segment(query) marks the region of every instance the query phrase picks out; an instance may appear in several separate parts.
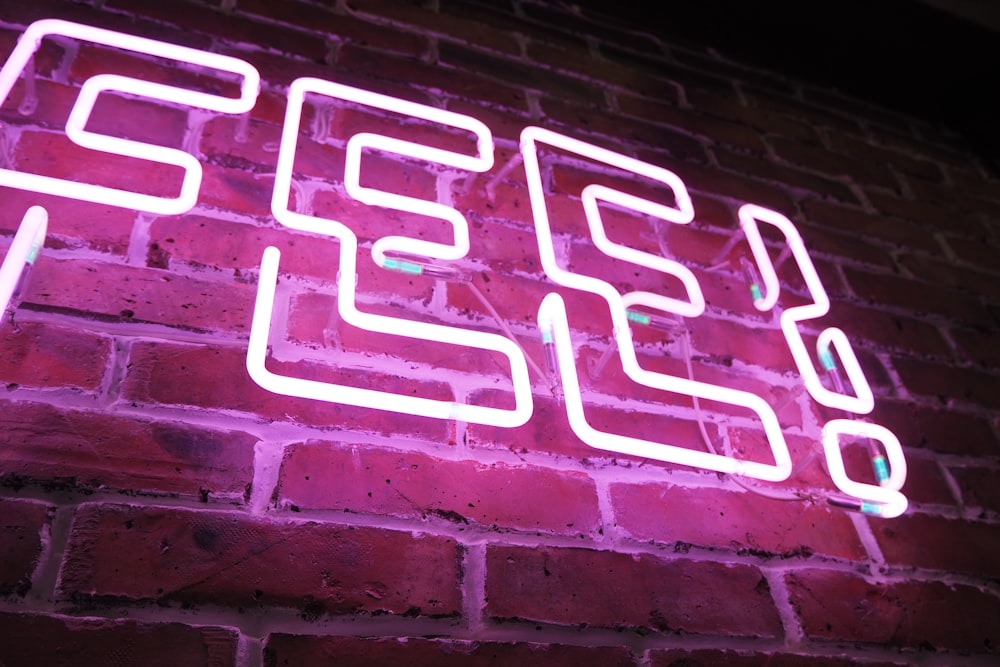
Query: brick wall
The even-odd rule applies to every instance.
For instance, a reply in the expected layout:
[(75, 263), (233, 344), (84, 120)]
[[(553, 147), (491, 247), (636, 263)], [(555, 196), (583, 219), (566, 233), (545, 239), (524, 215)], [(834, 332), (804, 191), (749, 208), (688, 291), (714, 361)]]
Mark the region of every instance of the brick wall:
[[(157, 215), (0, 187), (0, 244), (5, 250), (28, 205), (41, 204), (50, 212), (50, 233), (23, 303), (0, 337), (0, 664), (186, 665), (404, 664), (687, 665), (991, 665), (1000, 642), (1000, 469), (997, 458), (1000, 187), (953, 135), (915, 120), (578, 11), (543, 2), (341, 0), (334, 2), (246, 0), (45, 2), (6, 0), (0, 4), (0, 49), (7, 57), (25, 26), (40, 18), (61, 18), (242, 58), (260, 70), (264, 85), (243, 137), (239, 118), (134, 98), (102, 95), (88, 129), (190, 151), (205, 169), (196, 206), (183, 215)], [(282, 251), (270, 369), (327, 382), (509, 409), (508, 368), (495, 355), (360, 331), (336, 317), (337, 241), (282, 227), (269, 213), (287, 86), (299, 76), (316, 76), (472, 116), (488, 124), (497, 143), (497, 167), (478, 177), (384, 154), (365, 157), (362, 184), (452, 204), (469, 218), (472, 251), (459, 262), (534, 360), (544, 359), (534, 316), (544, 294), (557, 290), (568, 298), (589, 420), (603, 429), (702, 450), (704, 445), (690, 400), (633, 384), (613, 361), (594, 379), (586, 371), (608, 348), (612, 328), (600, 301), (554, 286), (542, 269), (521, 165), (496, 178), (526, 125), (538, 125), (668, 168), (685, 180), (694, 200), (695, 222), (684, 228), (608, 210), (608, 232), (652, 253), (665, 246), (698, 276), (709, 304), (704, 316), (688, 321), (695, 378), (753, 392), (775, 405), (795, 463), (809, 459), (823, 422), (838, 415), (805, 394), (773, 314), (754, 310), (737, 261), (745, 242), (718, 256), (738, 228), (735, 210), (747, 201), (779, 210), (797, 223), (834, 304), (823, 322), (846, 330), (876, 393), (875, 418), (899, 436), (907, 456), (909, 512), (897, 519), (881, 519), (831, 508), (823, 499), (834, 487), (817, 457), (784, 483), (744, 487), (725, 475), (588, 448), (572, 433), (553, 383), (532, 373), (534, 411), (527, 425), (507, 429), (276, 395), (253, 384), (244, 366), (262, 251), (271, 244)], [(361, 205), (344, 194), (345, 139), (368, 130), (471, 153), (468, 137), (375, 111), (333, 103), (327, 141), (318, 136), (318, 107), (307, 104), (295, 174), (298, 209), (345, 222), (360, 234), (358, 302), (370, 312), (497, 333), (502, 329), (466, 284), (383, 271), (366, 252), (375, 238), (402, 233), (447, 243), (451, 231), (440, 221)], [(46, 40), (35, 58), (38, 110), (22, 115), (23, 81), (2, 109), (6, 167), (158, 195), (175, 194), (180, 170), (74, 147), (63, 128), (81, 83), (98, 72), (124, 74), (185, 87), (227, 86), (204, 72), (71, 40)], [(559, 156), (544, 171), (561, 253), (577, 269), (627, 288), (678, 294), (675, 281), (600, 254), (587, 237), (578, 193), (593, 167)], [(733, 455), (766, 461), (767, 449), (753, 419), (708, 404), (707, 435)], [(684, 375), (682, 335), (636, 328), (638, 356), (647, 368)], [(803, 282), (790, 261), (781, 270), (786, 303), (803, 302)], [(844, 449), (851, 474), (865, 478), (863, 452)]]

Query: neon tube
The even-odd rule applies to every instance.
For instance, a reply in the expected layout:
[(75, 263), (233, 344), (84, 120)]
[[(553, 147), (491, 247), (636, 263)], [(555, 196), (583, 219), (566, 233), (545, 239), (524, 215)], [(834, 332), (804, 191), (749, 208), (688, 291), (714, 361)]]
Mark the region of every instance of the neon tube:
[[(774, 465), (735, 459), (725, 456), (597, 430), (588, 423), (585, 415), (564, 302), (556, 293), (546, 295), (538, 313), (538, 321), (544, 336), (550, 326), (565, 394), (567, 414), (572, 429), (583, 442), (595, 448), (771, 481), (787, 479), (792, 467), (788, 448), (773, 410), (762, 398), (746, 392), (646, 370), (639, 368), (629, 324), (628, 308), (639, 306), (694, 317), (702, 313), (706, 304), (697, 280), (687, 268), (673, 261), (612, 243), (606, 238), (597, 203), (599, 199), (679, 224), (691, 222), (694, 213), (689, 194), (681, 179), (670, 171), (537, 127), (527, 127), (521, 133), (521, 147), (542, 265), (547, 275), (557, 284), (602, 296), (607, 301), (613, 325), (613, 333), (626, 374), (636, 383), (670, 392), (713, 400), (749, 409), (757, 414), (763, 425), (775, 461)], [(653, 180), (673, 190), (676, 208), (667, 207), (598, 185), (587, 185), (581, 194), (589, 228), (596, 244), (607, 254), (678, 277), (688, 291), (688, 300), (673, 299), (646, 292), (632, 292), (622, 296), (610, 283), (564, 270), (558, 263), (546, 205), (537, 147), (541, 143)]]
[[(379, 265), (396, 270), (416, 270), (384, 255), (390, 250), (407, 256), (447, 260), (462, 258), (469, 250), (468, 223), (459, 212), (445, 205), (360, 186), (360, 164), (364, 148), (376, 149), (474, 172), (486, 172), (493, 166), (494, 152), (491, 131), (481, 122), (470, 117), (315, 78), (299, 78), (290, 86), (272, 199), (272, 211), (277, 220), (289, 228), (337, 238), (341, 247), (337, 285), (337, 309), (344, 322), (368, 331), (456, 345), (503, 354), (509, 360), (515, 405), (509, 410), (352, 387), (275, 374), (265, 366), (280, 254), (273, 246), (264, 251), (246, 363), (251, 378), (264, 389), (284, 395), (437, 418), (506, 427), (520, 426), (531, 417), (533, 406), (526, 360), (515, 342), (501, 335), (361, 312), (356, 305), (358, 235), (339, 221), (298, 213), (289, 208), (295, 152), (306, 93), (312, 93), (393, 112), (470, 132), (476, 137), (476, 155), (466, 155), (369, 133), (358, 133), (348, 140), (345, 187), (351, 196), (367, 204), (439, 217), (451, 223), (455, 232), (454, 244), (434, 243), (402, 236), (383, 237), (373, 244), (372, 256)], [(410, 262), (422, 271), (431, 264)]]
[[(899, 492), (905, 482), (907, 467), (900, 443), (892, 432), (880, 425), (848, 419), (834, 419), (825, 424), (822, 431), (822, 441), (831, 479), (840, 490), (863, 501), (860, 511), (886, 518), (894, 518), (904, 513), (909, 503), (905, 496)], [(887, 473), (878, 485), (857, 482), (848, 478), (845, 469), (839, 439), (841, 435), (867, 438), (881, 442), (885, 450), (888, 463)]]
[(811, 396), (822, 405), (858, 414), (869, 414), (875, 405), (871, 389), (845, 333), (838, 328), (827, 328), (820, 333), (817, 343), (818, 354), (827, 365), (832, 358), (829, 350), (832, 345), (838, 356), (856, 395), (852, 396), (829, 390), (822, 385), (797, 326), (799, 322), (820, 318), (829, 312), (829, 299), (801, 238), (793, 223), (780, 213), (752, 204), (745, 204), (739, 210), (739, 220), (753, 253), (764, 287), (763, 297), (754, 300), (754, 306), (761, 311), (770, 310), (777, 302), (780, 290), (776, 273), (760, 233), (758, 222), (770, 223), (781, 231), (802, 274), (813, 303), (786, 309), (780, 314), (780, 325), (796, 365)]
[(48, 213), (42, 206), (31, 206), (25, 214), (20, 224), (9, 249), (0, 267), (0, 315), (5, 314), (9, 307), (16, 307), (16, 301), (20, 298), (28, 274), (32, 268), (43, 245), (47, 230)]
[(179, 195), (172, 199), (0, 168), (0, 185), (31, 191), (165, 215), (185, 213), (196, 203), (202, 176), (201, 165), (194, 156), (180, 150), (95, 133), (85, 129), (99, 95), (105, 92), (116, 92), (229, 114), (242, 114), (254, 106), (260, 87), (259, 73), (251, 64), (239, 59), (52, 18), (32, 23), (21, 36), (16, 47), (0, 72), (0, 105), (6, 100), (14, 83), (45, 37), (63, 36), (213, 69), (241, 77), (240, 97), (232, 98), (106, 73), (85, 80), (65, 126), (67, 135), (76, 144), (93, 150), (180, 167), (184, 172)]

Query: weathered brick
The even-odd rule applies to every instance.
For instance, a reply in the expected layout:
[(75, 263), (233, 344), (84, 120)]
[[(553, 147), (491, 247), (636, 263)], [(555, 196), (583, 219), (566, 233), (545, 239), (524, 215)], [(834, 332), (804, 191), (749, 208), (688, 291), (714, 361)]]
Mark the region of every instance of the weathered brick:
[[(442, 92), (446, 95), (473, 99), (517, 110), (528, 111), (525, 92), (519, 87), (504, 85), (472, 73), (430, 65), (412, 58), (399, 58), (352, 44), (346, 44), (339, 49), (333, 75), (342, 71), (395, 81), (406, 80), (413, 86)], [(450, 46), (454, 49), (462, 49), (462, 55), (476, 53), (462, 47)]]
[(429, 11), (413, 3), (401, 5), (390, 0), (349, 0), (347, 7), (353, 14), (374, 15), (381, 18), (388, 17), (395, 23), (407, 24), (415, 32), (431, 32), (444, 33), (455, 39), (481, 47), (497, 51), (504, 51), (516, 55), (520, 52), (519, 44), (515, 37), (506, 31), (498, 30), (489, 22), (472, 20), (454, 16), (446, 12)]
[[(195, 5), (182, 12), (175, 12), (165, 5), (151, 5), (140, 0), (111, 0), (110, 7), (146, 17), (174, 26), (181, 31), (219, 36), (230, 42), (262, 45), (282, 53), (303, 57), (321, 63), (327, 55), (327, 47), (323, 36), (299, 30), (293, 30), (274, 23), (249, 20), (238, 13), (220, 11)], [(325, 22), (311, 26), (314, 30)]]
[(112, 350), (111, 341), (105, 336), (79, 329), (33, 322), (25, 322), (13, 327), (7, 323), (3, 324), (3, 353), (0, 357), (0, 382), (6, 383), (9, 389), (19, 385), (50, 388), (69, 387), (90, 391), (98, 390), (106, 371)]
[(935, 397), (943, 403), (954, 401), (974, 404), (993, 409), (1000, 409), (1000, 397), (995, 390), (998, 377), (977, 370), (962, 368), (912, 359), (894, 358), (893, 365), (904, 385), (911, 393), (929, 397)]
[(893, 431), (905, 447), (925, 448), (935, 452), (972, 456), (1000, 456), (1000, 447), (988, 421), (972, 414), (946, 409), (935, 409), (913, 403), (902, 402), (880, 397), (872, 414), (872, 419)]
[(1000, 610), (996, 597), (968, 585), (920, 581), (885, 583), (871, 583), (853, 573), (824, 570), (803, 570), (786, 576), (792, 604), (799, 615), (806, 637), (823, 640), (876, 643), (885, 645), (935, 650), (948, 648), (979, 652), (995, 652), (999, 642)]
[(0, 211), (0, 229), (15, 231), (20, 224), (24, 214), (30, 206), (39, 205), (45, 208), (48, 213), (48, 226), (44, 249), (70, 249), (85, 248), (120, 256), (125, 255), (136, 214), (133, 210), (97, 204), (10, 188), (0, 188), (0, 196), (5, 204)]
[(88, 149), (77, 145), (63, 134), (34, 131), (24, 131), (14, 148), (13, 161), (18, 170), (68, 181), (82, 180), (87, 183), (156, 197), (173, 198), (179, 194), (183, 175), (182, 170), (176, 166)]
[(610, 667), (630, 667), (634, 664), (627, 647), (575, 646), (564, 644), (550, 644), (518, 642), (475, 641), (451, 639), (432, 639), (405, 637), (327, 637), (281, 634), (270, 634), (264, 648), (264, 667), (294, 664), (319, 664), (332, 661), (343, 667), (393, 667), (402, 663), (414, 667), (520, 667), (524, 665), (543, 664), (552, 667), (575, 667), (581, 664), (598, 664)]
[(109, 318), (160, 323), (169, 326), (207, 330), (248, 331), (255, 293), (253, 286), (231, 282), (205, 281), (164, 271), (88, 260), (54, 259), (42, 255), (36, 265), (23, 301), (42, 308), (85, 313)]
[(845, 267), (844, 273), (851, 288), (857, 296), (876, 306), (907, 310), (917, 314), (935, 315), (974, 325), (992, 324), (992, 320), (985, 308), (978, 299), (948, 288), (934, 284), (920, 283), (910, 279), (888, 274), (876, 274)]
[(2, 403), (0, 442), (5, 455), (0, 465), (0, 478), (5, 485), (37, 484), (42, 486), (139, 491), (144, 493), (197, 495), (218, 494), (242, 497), (252, 480), (254, 436), (241, 432), (203, 428), (176, 422), (153, 421), (94, 412), (58, 409), (44, 404)]
[(871, 160), (863, 160), (836, 154), (824, 146), (775, 137), (769, 142), (778, 158), (809, 170), (826, 174), (835, 177), (845, 177), (865, 186), (875, 186), (885, 188), (897, 188), (900, 184), (884, 162)]
[[(933, 237), (920, 227), (907, 221), (867, 213), (859, 209), (817, 199), (808, 199), (803, 202), (803, 209), (807, 220), (813, 223), (862, 241), (878, 241), (914, 250), (920, 250), (933, 253), (940, 252), (940, 246)], [(848, 259), (853, 259), (853, 253), (842, 255)]]
[[(346, 426), (352, 429), (400, 436), (406, 433), (441, 443), (453, 438), (448, 423), (442, 420), (396, 414), (369, 408), (362, 408), (321, 401), (286, 397), (266, 391), (252, 382), (245, 369), (245, 350), (219, 347), (176, 345), (161, 343), (139, 343), (132, 346), (129, 370), (122, 387), (123, 397), (134, 401), (196, 407), (212, 410), (233, 410), (256, 415), (269, 420), (289, 421), (327, 427)], [(452, 398), (450, 389), (441, 383), (410, 380), (367, 370), (362, 374), (354, 369), (327, 367), (315, 363), (285, 364), (269, 361), (267, 368), (290, 376), (351, 386), (358, 386), (403, 394), (416, 392), (429, 398), (448, 400)]]
[(40, 502), (5, 498), (0, 500), (0, 557), (0, 597), (14, 593), (22, 597), (32, 588), (32, 576), (43, 547), (42, 531), (47, 529), (54, 509)]
[[(371, 446), (350, 446), (312, 441), (293, 446), (286, 451), (276, 496), (279, 504), (307, 509), (328, 509), (413, 519), (435, 517), (463, 525), (473, 524), (493, 528), (588, 536), (599, 528), (600, 519), (594, 482), (582, 473), (561, 472), (533, 466), (517, 467), (500, 464), (483, 465), (471, 460), (452, 461), (412, 452), (384, 451)], [(329, 478), (338, 480), (336, 484), (325, 483)]]
[(636, 119), (623, 123), (619, 114), (588, 106), (567, 103), (563, 98), (542, 100), (542, 110), (552, 129), (583, 139), (582, 134), (597, 135), (596, 142), (612, 150), (623, 151), (627, 145), (636, 144), (656, 146), (673, 156), (677, 161), (705, 163), (707, 159), (702, 144), (681, 131), (649, 123)]
[(890, 565), (901, 567), (918, 567), (964, 573), (976, 576), (996, 578), (1000, 572), (1000, 564), (994, 556), (1000, 548), (1000, 527), (990, 524), (964, 520), (958, 520), (923, 514), (910, 513), (896, 519), (873, 522), (873, 530), (883, 554)]
[[(622, 484), (611, 485), (611, 500), (618, 526), (637, 539), (684, 546), (691, 545), (751, 554), (763, 558), (808, 558), (814, 555), (859, 560), (866, 557), (852, 524), (844, 514), (819, 505), (776, 501), (746, 492), (736, 492), (710, 488), (686, 488), (662, 484)], [(759, 521), (762, 515), (767, 515), (767, 521)]]
[(876, 658), (860, 659), (856, 657), (833, 657), (788, 653), (761, 653), (749, 651), (707, 649), (686, 650), (681, 649), (651, 650), (651, 667), (685, 667), (697, 665), (697, 667), (850, 667), (857, 665), (868, 667), (899, 667), (907, 663), (902, 658), (897, 661)]
[(238, 633), (235, 629), (203, 625), (193, 626), (180, 623), (155, 623), (125, 619), (93, 619), (35, 614), (1, 613), (0, 628), (6, 638), (0, 647), (0, 660), (9, 665), (40, 664), (62, 667), (84, 664), (159, 667), (171, 667), (181, 664), (193, 667), (223, 667), (236, 665)]
[(314, 619), (323, 614), (386, 613), (445, 617), (457, 615), (460, 607), (459, 576), (461, 552), (452, 539), (374, 528), (253, 519), (242, 514), (92, 504), (80, 508), (73, 524), (59, 582), (59, 591), (86, 606), (86, 600), (117, 599), (122, 601), (220, 605), (238, 608), (267, 605), (297, 608), (304, 617)]
[(719, 165), (724, 169), (787, 188), (820, 194), (825, 197), (853, 204), (857, 204), (857, 198), (848, 186), (833, 178), (817, 175), (808, 171), (803, 171), (798, 168), (789, 167), (768, 157), (761, 157), (728, 151), (718, 148), (713, 150)]
[(667, 104), (626, 94), (616, 95), (619, 110), (626, 115), (641, 118), (650, 122), (671, 126), (683, 132), (694, 134), (712, 141), (730, 145), (742, 150), (754, 152), (765, 152), (766, 148), (759, 132), (745, 125), (715, 118), (697, 111), (681, 108), (673, 104)]
[(963, 467), (950, 470), (961, 491), (962, 502), (966, 505), (973, 507), (996, 512), (1000, 511), (1000, 472), (991, 468)]
[[(501, 619), (513, 618), (567, 625), (585, 624), (593, 627), (646, 628), (664, 632), (717, 633), (735, 636), (779, 637), (783, 631), (766, 582), (756, 567), (683, 560), (663, 560), (654, 556), (575, 549), (491, 546), (487, 550), (486, 610), (490, 617)], [(728, 582), (724, 590), (719, 585), (720, 581)]]

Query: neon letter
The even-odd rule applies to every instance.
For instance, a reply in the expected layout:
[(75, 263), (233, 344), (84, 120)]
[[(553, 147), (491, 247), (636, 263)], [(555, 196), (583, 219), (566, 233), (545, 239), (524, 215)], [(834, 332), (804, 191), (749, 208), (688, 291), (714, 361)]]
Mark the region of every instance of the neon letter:
[[(699, 284), (690, 270), (674, 261), (611, 243), (604, 232), (597, 201), (603, 200), (678, 224), (690, 223), (694, 214), (690, 198), (681, 179), (670, 171), (537, 127), (527, 127), (521, 133), (521, 147), (542, 263), (546, 274), (558, 284), (599, 295), (608, 303), (616, 342), (626, 374), (637, 383), (665, 391), (705, 398), (746, 408), (756, 413), (761, 420), (775, 461), (773, 465), (752, 461), (743, 461), (716, 454), (599, 431), (586, 422), (563, 299), (553, 293), (544, 298), (538, 317), (544, 340), (551, 335), (556, 348), (556, 360), (562, 378), (569, 422), (579, 438), (592, 447), (771, 481), (785, 480), (791, 472), (790, 456), (774, 411), (762, 398), (747, 392), (645, 370), (639, 367), (628, 322), (627, 307), (638, 305), (694, 318), (704, 312), (705, 302)], [(540, 142), (656, 181), (670, 188), (674, 195), (676, 207), (667, 207), (599, 185), (587, 185), (581, 194), (589, 228), (596, 245), (608, 255), (655, 269), (679, 278), (687, 289), (688, 301), (673, 299), (646, 292), (634, 292), (622, 295), (606, 281), (564, 270), (557, 263), (540, 170), (537, 146)]]
[(264, 252), (246, 365), (253, 380), (264, 388), (280, 394), (445, 419), (456, 419), (473, 423), (509, 427), (524, 424), (532, 414), (532, 397), (525, 358), (514, 342), (500, 335), (367, 313), (358, 310), (355, 297), (358, 238), (352, 230), (340, 222), (294, 212), (289, 207), (293, 165), (305, 93), (315, 93), (402, 114), (470, 132), (477, 138), (476, 155), (466, 155), (375, 134), (359, 133), (348, 139), (344, 185), (351, 196), (365, 203), (437, 217), (449, 221), (454, 229), (455, 244), (439, 244), (401, 236), (384, 237), (373, 243), (372, 256), (379, 265), (390, 269), (394, 260), (384, 256), (388, 250), (412, 256), (449, 260), (464, 257), (469, 248), (468, 222), (458, 211), (448, 206), (360, 186), (360, 164), (364, 148), (372, 148), (475, 172), (489, 171), (493, 164), (493, 140), (489, 129), (478, 119), (319, 79), (301, 78), (291, 84), (280, 148), (271, 211), (281, 223), (291, 228), (338, 238), (341, 247), (337, 295), (338, 311), (343, 321), (365, 330), (498, 352), (509, 359), (516, 407), (510, 410), (382, 392), (279, 375), (267, 370), (265, 363), (280, 253), (272, 246)]
[(39, 175), (0, 169), (0, 184), (26, 190), (161, 214), (180, 214), (195, 206), (202, 175), (201, 166), (194, 156), (179, 150), (90, 132), (85, 128), (98, 97), (103, 92), (113, 91), (225, 113), (237, 114), (249, 111), (255, 103), (260, 83), (259, 74), (253, 66), (239, 59), (84, 25), (53, 19), (46, 19), (31, 24), (22, 36), (7, 62), (0, 71), (0, 105), (5, 101), (18, 75), (46, 36), (64, 36), (218, 70), (242, 76), (241, 95), (236, 99), (116, 75), (104, 74), (92, 77), (85, 82), (67, 120), (66, 134), (74, 143), (93, 150), (178, 166), (185, 170), (180, 192), (176, 198), (160, 197)]
[(30, 271), (44, 242), (47, 228), (47, 211), (39, 206), (31, 206), (25, 214), (12, 243), (0, 267), (0, 317), (6, 312), (22, 278)]

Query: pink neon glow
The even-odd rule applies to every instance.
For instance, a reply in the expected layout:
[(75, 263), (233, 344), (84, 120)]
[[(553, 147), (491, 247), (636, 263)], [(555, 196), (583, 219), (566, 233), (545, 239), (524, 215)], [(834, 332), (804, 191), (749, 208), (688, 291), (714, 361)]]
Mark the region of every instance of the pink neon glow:
[(161, 214), (180, 214), (192, 208), (196, 201), (202, 175), (201, 165), (195, 157), (183, 151), (95, 133), (85, 129), (99, 95), (105, 92), (116, 92), (231, 114), (244, 113), (254, 107), (260, 84), (259, 74), (253, 66), (239, 59), (84, 25), (53, 19), (32, 23), (21, 36), (17, 45), (0, 72), (0, 105), (5, 101), (18, 76), (46, 36), (63, 36), (213, 69), (242, 77), (241, 94), (237, 99), (121, 76), (104, 74), (92, 77), (84, 83), (69, 116), (66, 127), (67, 136), (77, 145), (107, 153), (138, 158), (182, 168), (184, 172), (179, 195), (175, 198), (160, 197), (0, 168), (0, 184), (32, 191)]
[(289, 210), (293, 163), (305, 94), (313, 93), (414, 117), (472, 133), (476, 138), (476, 155), (467, 155), (369, 133), (359, 133), (348, 139), (345, 186), (351, 196), (367, 204), (438, 217), (453, 224), (455, 243), (442, 244), (401, 236), (384, 237), (373, 244), (372, 254), (377, 264), (384, 266), (386, 250), (435, 259), (459, 259), (469, 250), (468, 221), (456, 210), (443, 204), (416, 199), (359, 185), (361, 157), (367, 147), (474, 172), (486, 172), (494, 165), (492, 134), (484, 124), (470, 117), (318, 79), (304, 78), (292, 82), (280, 147), (271, 212), (283, 224), (291, 228), (337, 238), (341, 246), (337, 293), (339, 314), (345, 322), (365, 330), (498, 352), (508, 357), (516, 406), (509, 410), (338, 385), (279, 375), (266, 369), (265, 363), (280, 252), (271, 246), (264, 253), (247, 358), (247, 370), (258, 385), (279, 394), (472, 423), (511, 427), (525, 423), (532, 416), (533, 404), (525, 357), (515, 342), (500, 335), (366, 313), (356, 309), (356, 268), (358, 241), (356, 234), (342, 223)]
[[(823, 426), (822, 440), (830, 476), (838, 488), (848, 494), (866, 501), (877, 504), (879, 517), (893, 518), (902, 514), (908, 506), (907, 498), (899, 492), (905, 481), (907, 469), (905, 458), (899, 441), (888, 429), (879, 425), (860, 421), (841, 419), (833, 419)], [(885, 450), (890, 472), (889, 478), (881, 486), (856, 482), (848, 478), (845, 469), (839, 440), (841, 435), (872, 439), (881, 442)]]
[(798, 323), (822, 317), (828, 313), (830, 305), (829, 299), (801, 238), (793, 223), (780, 213), (756, 205), (746, 204), (739, 209), (740, 224), (748, 240), (764, 285), (762, 299), (753, 303), (758, 310), (765, 311), (773, 308), (777, 301), (780, 290), (775, 270), (762, 239), (757, 222), (763, 222), (773, 225), (781, 231), (801, 272), (814, 303), (785, 309), (780, 315), (780, 324), (796, 365), (811, 396), (818, 402), (829, 407), (860, 414), (870, 413), (874, 406), (874, 397), (846, 334), (838, 328), (827, 328), (820, 334), (819, 349), (828, 349), (832, 344), (857, 396), (847, 396), (827, 389), (821, 383), (798, 328)]
[[(774, 411), (762, 398), (746, 392), (646, 370), (639, 368), (626, 311), (629, 305), (639, 305), (691, 317), (702, 314), (705, 304), (699, 285), (689, 270), (678, 263), (610, 243), (604, 234), (597, 203), (601, 199), (679, 224), (685, 224), (694, 218), (691, 200), (681, 179), (667, 170), (537, 127), (528, 127), (522, 131), (521, 146), (542, 264), (547, 275), (557, 284), (603, 296), (609, 307), (614, 335), (625, 372), (634, 381), (645, 386), (743, 407), (755, 412), (764, 426), (775, 464), (740, 460), (712, 453), (600, 431), (587, 422), (575, 366), (573, 349), (563, 299), (554, 293), (547, 296), (539, 309), (538, 322), (544, 333), (550, 330), (556, 347), (557, 364), (562, 379), (569, 423), (579, 438), (592, 447), (771, 481), (785, 480), (791, 472), (790, 455)], [(598, 247), (609, 255), (646, 266), (680, 278), (688, 292), (688, 302), (642, 292), (623, 295), (605, 281), (565, 270), (558, 264), (538, 159), (538, 144), (545, 144), (661, 183), (672, 190), (677, 207), (672, 209), (598, 185), (588, 185), (581, 194), (590, 230)]]
[(47, 229), (47, 211), (39, 206), (31, 206), (25, 214), (12, 243), (0, 267), (0, 316), (6, 313), (19, 281), (24, 273), (35, 260), (44, 242)]

